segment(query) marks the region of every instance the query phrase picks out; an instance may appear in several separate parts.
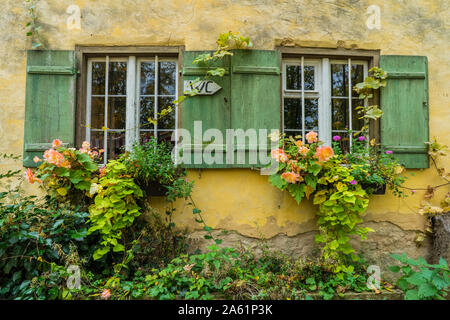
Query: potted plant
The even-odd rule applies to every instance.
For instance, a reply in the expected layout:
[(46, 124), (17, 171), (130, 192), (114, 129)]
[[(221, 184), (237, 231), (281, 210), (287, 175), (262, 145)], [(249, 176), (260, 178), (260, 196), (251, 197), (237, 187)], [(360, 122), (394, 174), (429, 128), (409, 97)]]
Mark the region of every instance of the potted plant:
[(186, 175), (185, 171), (175, 166), (172, 160), (172, 144), (165, 142), (159, 142), (153, 137), (143, 144), (135, 144), (132, 149), (127, 158), (127, 166), (133, 169), (135, 177), (134, 176), (135, 181), (141, 188), (147, 196), (167, 196), (169, 189), (177, 179), (184, 177)]

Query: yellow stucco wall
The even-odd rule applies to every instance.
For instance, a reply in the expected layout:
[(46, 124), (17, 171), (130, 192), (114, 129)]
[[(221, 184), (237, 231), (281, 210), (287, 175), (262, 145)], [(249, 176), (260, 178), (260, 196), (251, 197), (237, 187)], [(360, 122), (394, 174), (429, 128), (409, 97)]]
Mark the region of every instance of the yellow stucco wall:
[[(450, 146), (450, 116), (448, 84), (450, 80), (449, 55), (450, 34), (449, 29), (450, 13), (448, 0), (331, 0), (327, 1), (311, 0), (280, 1), (270, 0), (239, 1), (235, 0), (153, 0), (38, 0), (37, 7), (43, 37), (47, 40), (50, 49), (74, 49), (76, 45), (184, 45), (187, 50), (214, 49), (217, 35), (228, 30), (238, 31), (250, 37), (257, 49), (272, 49), (283, 41), (300, 46), (336, 47), (380, 49), (382, 54), (426, 55), (429, 59), (430, 135)], [(236, 230), (243, 235), (271, 237), (279, 233), (293, 235), (314, 229), (314, 217), (312, 204), (305, 202), (299, 207), (288, 195), (270, 186), (265, 176), (260, 176), (257, 171), (236, 169), (232, 170), (191, 170), (188, 177), (196, 181), (193, 197), (203, 212), (206, 222), (214, 228)], [(25, 35), (25, 25), (28, 20), (25, 1), (1, 0), (0, 5), (0, 128), (0, 152), (21, 154), (23, 146), (26, 66), (26, 50), (32, 46)], [(398, 199), (391, 195), (372, 197), (365, 220), (388, 221), (406, 230), (423, 230), (425, 220), (415, 212), (424, 192), (418, 192), (412, 198)], [(415, 171), (416, 175), (408, 180), (407, 185), (421, 188), (441, 182), (433, 169)], [(183, 201), (178, 201), (175, 223), (198, 229), (190, 210)], [(66, 23), (68, 16), (65, 9), (74, 3), (81, 8), (81, 30), (68, 30)], [(366, 27), (367, 9), (371, 5), (378, 5), (381, 10), (381, 30), (370, 30)], [(153, 198), (154, 206), (163, 207), (166, 203)], [(437, 192), (436, 199), (441, 198), (448, 189)], [(10, 163), (2, 162), (0, 169), (12, 167)]]

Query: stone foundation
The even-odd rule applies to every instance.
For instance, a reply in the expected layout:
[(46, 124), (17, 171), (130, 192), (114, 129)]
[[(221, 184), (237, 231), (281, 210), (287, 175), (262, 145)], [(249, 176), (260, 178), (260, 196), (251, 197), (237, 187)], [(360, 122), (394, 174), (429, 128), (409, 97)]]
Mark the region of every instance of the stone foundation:
[[(375, 232), (369, 233), (368, 238), (361, 243), (356, 236), (350, 241), (357, 252), (363, 254), (368, 263), (380, 266), (383, 278), (389, 281), (396, 279), (398, 275), (394, 274), (387, 269), (388, 265), (393, 265), (397, 262), (389, 256), (390, 253), (401, 253), (406, 252), (410, 258), (416, 258), (421, 256), (428, 260), (431, 258), (432, 248), (432, 242), (430, 238), (426, 238), (419, 248), (415, 242), (416, 231), (410, 230), (404, 230), (394, 224), (387, 222), (368, 222), (361, 225), (375, 230)], [(290, 237), (283, 234), (279, 234), (271, 238), (262, 240), (258, 238), (253, 238), (244, 236), (234, 231), (225, 232), (218, 230), (214, 230), (213, 235), (224, 242), (220, 246), (229, 247), (236, 247), (242, 244), (245, 248), (250, 249), (259, 255), (266, 244), (268, 248), (282, 253), (295, 259), (299, 258), (316, 257), (319, 252), (319, 247), (314, 241), (314, 237), (317, 233), (317, 231), (303, 233)], [(204, 239), (204, 231), (196, 231), (189, 234), (191, 253), (197, 249), (204, 250), (213, 241)]]

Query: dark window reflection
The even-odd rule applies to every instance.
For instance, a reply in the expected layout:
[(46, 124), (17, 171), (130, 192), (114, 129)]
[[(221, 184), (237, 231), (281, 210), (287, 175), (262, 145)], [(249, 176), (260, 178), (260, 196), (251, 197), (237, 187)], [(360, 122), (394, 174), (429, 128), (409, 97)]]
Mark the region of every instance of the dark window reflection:
[[(344, 132), (332, 132), (332, 141), (338, 143), (338, 145), (344, 153), (349, 152), (350, 150), (350, 142), (348, 133)], [(334, 137), (339, 136), (340, 138), (340, 140), (339, 141), (335, 141), (333, 138)]]
[(331, 74), (332, 92), (332, 96), (347, 96), (349, 95), (348, 86), (348, 64), (332, 64), (331, 67)]
[[(353, 88), (356, 84), (364, 81), (364, 70), (363, 65), (358, 65), (352, 64), (352, 86)], [(352, 89), (352, 96), (355, 97), (359, 97), (359, 94), (357, 93)]]
[(333, 100), (332, 98), (332, 129), (335, 130), (344, 130), (348, 128), (348, 100), (346, 99), (338, 99), (334, 98)]
[(176, 69), (176, 61), (168, 61), (166, 62), (159, 62), (158, 70), (159, 74), (158, 79), (158, 95), (175, 95)]
[(158, 129), (174, 129), (175, 127), (175, 112), (174, 108), (176, 107), (172, 104), (174, 98), (170, 97), (159, 97), (158, 100), (158, 110), (160, 114), (164, 109), (167, 109), (168, 107), (172, 107), (172, 112), (171, 112), (160, 118), (158, 118)]
[(127, 69), (127, 62), (109, 62), (109, 72), (108, 91), (110, 95), (126, 95), (126, 91)]
[(360, 106), (364, 106), (364, 100), (354, 99), (352, 99), (352, 129), (355, 130), (359, 130), (363, 127), (364, 123), (364, 120), (362, 119), (358, 119), (362, 116), (358, 114), (358, 111), (360, 111), (360, 109), (356, 110), (357, 107)]
[(312, 130), (317, 131), (318, 129), (318, 99), (306, 99), (304, 100), (305, 104), (305, 126), (306, 130)]
[(92, 84), (91, 82), (92, 90), (92, 94), (95, 95), (104, 95), (105, 93), (105, 62), (92, 62)]
[[(302, 90), (301, 83), (301, 66), (293, 65), (286, 65), (286, 89), (291, 90)], [(314, 78), (314, 72), (315, 66), (304, 66), (304, 80), (305, 90), (314, 90), (315, 79)]]
[(155, 63), (153, 62), (142, 62), (141, 65), (140, 87), (140, 94), (143, 95), (150, 95), (155, 93)]
[(108, 131), (108, 136), (107, 155), (107, 159), (114, 159), (118, 158), (119, 155), (125, 151), (125, 133), (124, 131), (118, 132), (114, 132)]
[(154, 97), (141, 97), (140, 104), (140, 127), (143, 129), (149, 129), (153, 128), (154, 124), (149, 123), (149, 118), (155, 119), (154, 110)]
[(109, 97), (108, 102), (108, 128), (113, 129), (125, 129), (126, 111), (126, 97)]
[(302, 129), (302, 116), (301, 99), (291, 98), (284, 98), (284, 127), (287, 129)]
[(304, 78), (305, 76), (304, 82), (305, 90), (314, 90), (315, 79), (314, 78), (314, 71), (315, 67), (313, 66), (304, 66)]
[(105, 98), (103, 97), (94, 97), (92, 98), (91, 99), (91, 128), (96, 129), (101, 129), (104, 125), (105, 124), (104, 120), (104, 116), (105, 106), (104, 108)]

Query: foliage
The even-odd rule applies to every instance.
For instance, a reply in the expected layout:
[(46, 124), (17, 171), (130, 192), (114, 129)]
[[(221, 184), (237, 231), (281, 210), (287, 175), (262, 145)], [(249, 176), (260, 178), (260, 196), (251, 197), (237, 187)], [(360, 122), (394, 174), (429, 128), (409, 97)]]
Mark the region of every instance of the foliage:
[[(353, 88), (359, 95), (359, 99), (366, 101), (369, 99), (373, 98), (374, 91), (386, 86), (387, 73), (383, 70), (377, 67), (374, 67), (369, 70), (370, 76), (365, 78), (364, 82), (356, 84)], [(369, 120), (378, 120), (383, 114), (382, 110), (376, 105), (366, 105), (362, 106), (357, 106), (355, 109), (364, 121), (364, 125), (359, 133), (368, 133)]]
[[(86, 222), (89, 215), (78, 207), (63, 206), (48, 196), (41, 199), (34, 196), (24, 196), (21, 187), (21, 182), (24, 178), (17, 171), (14, 175), (8, 174), (0, 174), (0, 180), (3, 182), (9, 178), (15, 178), (14, 186), (1, 185), (7, 190), (0, 193), (0, 271), (0, 298), (33, 299), (53, 299), (60, 298), (59, 287), (65, 285), (59, 271), (67, 274), (66, 270), (61, 270), (60, 264), (82, 263), (87, 264), (91, 262), (91, 256), (96, 247), (98, 242), (96, 237), (87, 238), (87, 227)], [(13, 159), (19, 158), (9, 156)]]
[(30, 21), (26, 23), (26, 28), (28, 28), (27, 33), (26, 31), (26, 36), (31, 38), (32, 40), (32, 48), (35, 49), (46, 49), (46, 47), (42, 38), (39, 32), (41, 28), (41, 26), (39, 25), (37, 16), (36, 11), (36, 0), (26, 0), (27, 3), (29, 3), (28, 12), (30, 17)]
[[(401, 187), (407, 178), (401, 175), (404, 169), (390, 150), (384, 152), (380, 149), (380, 145), (376, 143), (374, 138), (368, 144), (365, 137), (361, 135), (353, 138), (351, 152), (343, 154), (339, 146), (340, 136), (334, 136), (333, 149), (335, 153), (342, 163), (351, 169), (351, 174), (363, 187), (368, 194), (372, 194), (376, 190), (384, 185), (388, 185), (394, 195), (401, 197), (406, 196)], [(351, 132), (348, 133), (351, 137)]]
[(62, 142), (57, 139), (53, 141), (52, 148), (44, 152), (43, 160), (35, 157), (34, 161), (37, 163), (42, 162), (34, 176), (30, 169), (27, 170), (27, 178), (30, 183), (38, 182), (42, 184), (48, 194), (55, 198), (59, 198), (62, 201), (68, 200), (73, 202), (86, 201), (85, 197), (92, 197), (93, 194), (91, 188), (97, 182), (98, 168), (96, 162), (101, 156), (102, 150), (98, 151), (90, 148), (89, 142), (84, 142), (82, 148), (78, 149), (64, 147)]
[(441, 257), (439, 263), (434, 265), (428, 264), (424, 258), (420, 257), (416, 260), (409, 258), (404, 252), (402, 255), (396, 254), (390, 254), (393, 258), (401, 262), (402, 266), (390, 266), (389, 269), (394, 272), (401, 272), (402, 276), (397, 280), (397, 284), (400, 289), (405, 292), (405, 300), (444, 300), (448, 293), (448, 289), (450, 284), (450, 275), (448, 265), (444, 258)]
[[(272, 150), (272, 157), (279, 162), (278, 172), (269, 177), (270, 183), (281, 190), (287, 189), (299, 204), (304, 197), (308, 198), (313, 194), (313, 203), (319, 207), (316, 213), (319, 218), (317, 222), (320, 230), (320, 235), (316, 236), (316, 242), (324, 244), (323, 250), (325, 259), (330, 259), (340, 260), (339, 254), (350, 255), (355, 259), (354, 250), (349, 243), (349, 235), (358, 234), (363, 240), (371, 229), (356, 226), (363, 221), (361, 217), (368, 205), (368, 196), (352, 175), (352, 169), (344, 165), (340, 159), (334, 156), (333, 150), (329, 147), (322, 146), (322, 142), (318, 141), (316, 133), (311, 131), (305, 136), (309, 144), (304, 144), (301, 139), (296, 141), (293, 137), (280, 139), (280, 149)], [(338, 271), (345, 267), (343, 264)]]
[(97, 250), (94, 254), (94, 259), (99, 259), (112, 249), (115, 252), (124, 251), (124, 246), (120, 243), (122, 236), (122, 230), (131, 226), (136, 218), (141, 214), (140, 207), (136, 204), (136, 199), (143, 197), (142, 191), (127, 170), (127, 166), (123, 163), (123, 159), (117, 160), (110, 160), (103, 172), (96, 190), (97, 192), (93, 204), (89, 206), (89, 221), (91, 225), (88, 231), (88, 235), (97, 230), (102, 234), (103, 241), (101, 243), (102, 247)]

